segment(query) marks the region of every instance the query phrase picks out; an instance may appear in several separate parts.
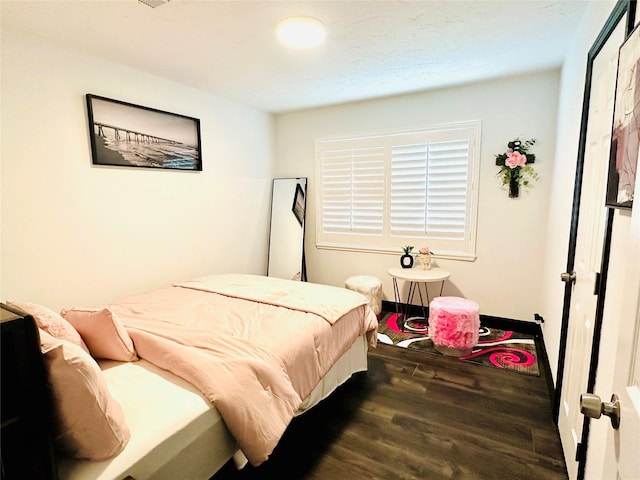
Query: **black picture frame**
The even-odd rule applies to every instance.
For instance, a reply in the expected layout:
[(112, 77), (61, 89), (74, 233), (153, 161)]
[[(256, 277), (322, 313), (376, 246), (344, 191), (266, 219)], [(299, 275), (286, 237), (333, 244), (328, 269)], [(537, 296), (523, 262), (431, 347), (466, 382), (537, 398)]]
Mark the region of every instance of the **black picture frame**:
[(296, 184), (296, 188), (293, 200), (292, 211), (301, 226), (303, 225), (304, 218), (305, 214), (305, 198), (304, 191), (299, 183)]
[(633, 203), (640, 145), (640, 24), (629, 35), (619, 50), (619, 54), (610, 153), (605, 206), (616, 208), (632, 208)]
[(200, 124), (199, 119), (86, 93), (86, 99), (93, 165), (100, 165), (198, 171), (202, 171)]

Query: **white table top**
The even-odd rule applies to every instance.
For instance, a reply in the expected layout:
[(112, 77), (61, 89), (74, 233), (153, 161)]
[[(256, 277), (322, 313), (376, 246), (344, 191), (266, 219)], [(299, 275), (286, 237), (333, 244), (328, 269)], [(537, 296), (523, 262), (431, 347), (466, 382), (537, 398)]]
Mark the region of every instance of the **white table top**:
[(420, 267), (407, 269), (397, 267), (393, 267), (388, 269), (388, 274), (393, 277), (402, 280), (414, 282), (424, 282), (426, 283), (446, 280), (450, 276), (450, 272), (441, 268), (434, 268), (427, 270)]

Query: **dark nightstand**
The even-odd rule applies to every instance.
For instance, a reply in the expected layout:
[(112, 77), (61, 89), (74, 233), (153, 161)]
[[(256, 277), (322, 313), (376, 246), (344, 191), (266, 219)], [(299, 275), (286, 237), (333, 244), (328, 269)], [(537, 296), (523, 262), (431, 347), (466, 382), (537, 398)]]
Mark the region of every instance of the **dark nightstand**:
[(50, 404), (44, 363), (40, 348), (39, 334), (33, 317), (4, 304), (0, 304), (1, 360), (1, 480), (43, 479), (56, 480), (57, 476), (51, 438), (51, 427)]

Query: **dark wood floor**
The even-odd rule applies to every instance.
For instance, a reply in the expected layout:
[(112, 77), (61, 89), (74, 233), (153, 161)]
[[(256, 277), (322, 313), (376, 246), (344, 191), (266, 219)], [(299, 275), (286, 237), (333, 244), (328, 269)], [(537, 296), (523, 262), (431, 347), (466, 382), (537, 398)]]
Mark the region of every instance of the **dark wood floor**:
[(270, 459), (258, 468), (248, 467), (239, 472), (229, 463), (211, 480), (262, 479), (345, 479), (349, 480), (370, 479), (539, 479), (550, 480), (567, 478), (559, 437), (552, 418), (545, 376), (535, 377), (384, 345), (369, 352), (369, 371), (355, 376), (323, 402), (293, 421)]

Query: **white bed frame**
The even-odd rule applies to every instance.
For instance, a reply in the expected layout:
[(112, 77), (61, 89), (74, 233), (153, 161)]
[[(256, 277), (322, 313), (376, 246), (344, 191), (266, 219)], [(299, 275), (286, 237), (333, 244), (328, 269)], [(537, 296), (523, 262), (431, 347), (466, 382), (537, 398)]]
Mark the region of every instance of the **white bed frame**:
[[(60, 480), (122, 480), (129, 477), (139, 480), (152, 480), (185, 478), (207, 480), (228, 461), (233, 458), (238, 468), (244, 467), (247, 461), (229, 432), (218, 412), (195, 387), (178, 377), (144, 360), (126, 363), (108, 361), (100, 363), (112, 394), (122, 405), (131, 433), (131, 440), (122, 452), (113, 459), (100, 462), (82, 461), (65, 458), (58, 458), (58, 469)], [(355, 373), (367, 370), (368, 343), (364, 335), (357, 339), (352, 346), (329, 371), (301, 406), (298, 415), (320, 402)]]

